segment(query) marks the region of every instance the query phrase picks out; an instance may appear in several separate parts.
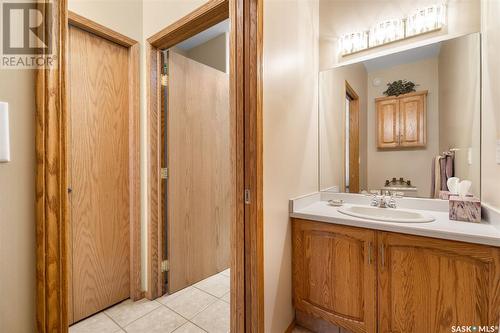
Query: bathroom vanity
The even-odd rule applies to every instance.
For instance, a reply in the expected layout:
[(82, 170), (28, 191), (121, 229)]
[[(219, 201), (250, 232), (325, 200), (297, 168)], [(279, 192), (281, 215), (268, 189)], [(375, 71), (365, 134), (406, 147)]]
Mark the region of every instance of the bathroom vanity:
[[(482, 64), (485, 55), (480, 52), (493, 42), (483, 37), (479, 29), (449, 33), (430, 34), (401, 43), (392, 33), (399, 30), (406, 37), (414, 15), (399, 21), (387, 14), (388, 21), (372, 26), (382, 15), (372, 2), (358, 2), (347, 5), (332, 1), (320, 1), (320, 60), (318, 114), (319, 147), (318, 152), (319, 179), (317, 193), (291, 201), (293, 301), (296, 312), (296, 323), (317, 333), (412, 333), (499, 332), (500, 318), (500, 212), (488, 206), (485, 201), (493, 204), (499, 182), (496, 176), (485, 177), (482, 171), (492, 168), (491, 163), (483, 169), (481, 164), (494, 154), (491, 135), (485, 141), (484, 128), (494, 120), (483, 116), (484, 92), (484, 77), (491, 75)], [(417, 18), (440, 13), (481, 22), (479, 2), (466, 1), (471, 10), (459, 9), (456, 14), (446, 6), (437, 5), (418, 10)], [(384, 2), (384, 7), (403, 8), (401, 2)], [(387, 44), (380, 48), (376, 39), (383, 35)], [(473, 222), (457, 222), (449, 218)], [(369, 193), (379, 194), (370, 198)]]
[[(397, 199), (398, 207), (395, 211), (433, 216), (434, 222), (387, 222), (380, 216), (375, 219), (354, 217), (339, 212), (339, 207), (330, 206), (328, 199), (343, 200), (343, 207), (370, 207), (370, 198), (362, 195), (320, 193), (290, 201), (290, 215), (292, 219), (293, 277), (293, 299), (298, 318), (303, 318), (301, 324), (319, 332), (328, 332), (324, 328), (331, 324), (351, 332), (450, 332), (453, 325), (498, 325), (500, 318), (500, 226), (486, 222), (479, 224), (449, 221), (446, 201), (422, 199)], [(380, 210), (391, 208), (373, 208)]]

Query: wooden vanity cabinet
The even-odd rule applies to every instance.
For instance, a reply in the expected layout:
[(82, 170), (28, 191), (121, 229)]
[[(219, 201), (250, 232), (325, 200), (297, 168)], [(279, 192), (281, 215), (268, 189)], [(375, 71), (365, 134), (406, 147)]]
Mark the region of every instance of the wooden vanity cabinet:
[(400, 142), (400, 121), (399, 100), (396, 98), (385, 98), (381, 100), (377, 100), (376, 104), (377, 114), (377, 136), (378, 148), (395, 148), (399, 146)]
[(298, 310), (348, 330), (353, 333), (419, 333), (423, 332), (450, 333), (452, 326), (488, 325), (500, 325), (500, 248), (431, 238), (379, 231), (297, 219), (293, 219), (293, 270), (294, 306)]
[(426, 147), (426, 128), (427, 106), (427, 91), (421, 91), (403, 95), (377, 98), (376, 100), (377, 120), (377, 147), (382, 149), (393, 148)]
[(500, 249), (487, 246), (386, 232), (378, 232), (378, 240), (381, 253), (378, 265), (378, 319), (379, 332), (405, 333), (420, 332), (449, 333), (452, 326), (491, 325), (499, 325), (500, 315)]
[(376, 255), (375, 232), (367, 229), (355, 228), (295, 219), (293, 223), (293, 290), (294, 306), (298, 310), (323, 319), (338, 326), (343, 327), (353, 332), (376, 332)]

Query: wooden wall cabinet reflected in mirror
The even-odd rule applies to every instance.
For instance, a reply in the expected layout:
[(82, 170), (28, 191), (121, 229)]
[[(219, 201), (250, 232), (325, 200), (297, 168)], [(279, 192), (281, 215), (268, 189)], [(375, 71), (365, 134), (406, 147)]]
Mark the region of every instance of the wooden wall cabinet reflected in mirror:
[(420, 91), (403, 95), (397, 96), (380, 97), (375, 100), (377, 113), (377, 146), (379, 149), (417, 147), (426, 147), (426, 121), (427, 91)]

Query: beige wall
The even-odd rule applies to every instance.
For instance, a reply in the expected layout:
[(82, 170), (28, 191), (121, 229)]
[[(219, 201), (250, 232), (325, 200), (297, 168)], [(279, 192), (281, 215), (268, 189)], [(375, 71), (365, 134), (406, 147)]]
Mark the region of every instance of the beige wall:
[[(481, 158), (480, 149), (481, 145), (480, 128), (480, 34), (476, 33), (442, 42), (438, 59), (439, 83), (439, 152), (446, 151), (453, 147), (459, 149), (455, 154), (455, 176), (461, 179), (467, 179), (472, 181), (471, 193), (479, 197), (480, 181), (480, 162)], [(472, 156), (469, 164), (469, 149)]]
[[(425, 197), (430, 197), (431, 175), (431, 159), (439, 153), (439, 136), (438, 91), (439, 87), (438, 80), (438, 65), (437, 58), (432, 58), (413, 63), (400, 65), (386, 69), (368, 73), (368, 189), (378, 189), (384, 186), (385, 180), (389, 179), (403, 177), (412, 181), (413, 185), (418, 186), (418, 196)], [(376, 117), (375, 98), (383, 96), (383, 91), (387, 89), (386, 83), (400, 79), (407, 79), (418, 84), (417, 91), (428, 90), (427, 105), (427, 145), (424, 149), (388, 151), (378, 150), (376, 139)], [(372, 83), (375, 78), (379, 78), (383, 83), (376, 88)]]
[(500, 96), (499, 92), (500, 82), (500, 63), (497, 58), (500, 53), (500, 9), (500, 1), (496, 0), (483, 0), (482, 3), (483, 65), (482, 130), (482, 200), (500, 209), (500, 164), (496, 164), (496, 145), (500, 138)]
[(442, 35), (460, 34), (480, 31), (480, 0), (454, 0), (448, 1), (448, 25), (441, 31), (428, 34), (362, 52), (355, 55), (339, 58), (338, 53), (338, 37), (346, 33), (365, 31), (378, 22), (388, 19), (404, 17), (418, 8), (439, 3), (434, 0), (331, 0), (320, 0), (320, 69), (332, 68), (337, 62), (351, 60), (384, 50), (389, 50), (407, 44), (411, 44), (421, 40)]
[[(143, 0), (143, 31), (145, 40), (165, 27), (181, 18), (208, 1), (209, 0)], [(122, 0), (115, 0), (120, 1)]]
[(223, 72), (229, 72), (229, 65), (228, 61), (229, 49), (229, 34), (224, 33), (220, 35), (209, 40), (204, 43), (197, 46), (191, 49), (184, 53), (187, 57)]
[(138, 41), (141, 41), (143, 33), (142, 30), (142, 0), (68, 0), (68, 9), (76, 13), (103, 25), (109, 28)]
[(35, 308), (35, 221), (34, 213), (35, 189), (35, 144), (34, 133), (35, 129), (34, 72), (30, 70), (0, 70), (0, 101), (9, 102), (9, 114), (11, 149), (11, 163), (0, 163), (0, 332), (30, 333), (34, 332)]
[(318, 187), (318, 114), (317, 110), (318, 88), (318, 2), (310, 0), (265, 0), (264, 5), (264, 39), (263, 72), (264, 152), (264, 211), (265, 331), (271, 333), (284, 332), (294, 317), (291, 296), (291, 227), (288, 215), (288, 199), (295, 196), (316, 191)]
[(362, 63), (331, 69), (320, 73), (319, 125), (320, 135), (320, 190), (326, 190), (336, 186), (338, 190), (343, 191), (344, 177), (344, 166), (345, 160), (344, 153), (345, 99), (346, 95), (345, 82), (347, 81), (359, 97), (359, 117), (360, 179), (360, 190), (367, 188), (367, 71)]

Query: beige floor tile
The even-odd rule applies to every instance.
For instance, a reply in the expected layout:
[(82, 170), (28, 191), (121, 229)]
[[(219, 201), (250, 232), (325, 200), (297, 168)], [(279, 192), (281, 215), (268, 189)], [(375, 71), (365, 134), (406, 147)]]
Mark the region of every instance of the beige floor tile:
[(174, 333), (205, 333), (207, 332), (197, 326), (189, 322), (179, 328), (174, 331)]
[(230, 277), (230, 270), (229, 268), (225, 270), (220, 273), (220, 274)]
[(121, 328), (106, 315), (101, 312), (91, 317), (79, 322), (74, 325), (70, 326), (69, 333), (111, 333), (120, 332)]
[(122, 327), (124, 327), (134, 321), (161, 306), (161, 304), (155, 301), (151, 301), (146, 299), (143, 299), (138, 301), (134, 302), (127, 300), (105, 311), (105, 313), (113, 319), (117, 323)]
[(230, 278), (227, 276), (221, 274), (217, 274), (199, 282), (193, 286), (204, 291), (210, 294), (219, 298), (225, 295), (230, 289)]
[(226, 293), (223, 297), (221, 297), (222, 300), (228, 303), (230, 303), (230, 292)]
[(157, 301), (165, 305), (174, 311), (178, 313), (184, 317), (190, 319), (203, 310), (208, 306), (213, 303), (217, 300), (217, 298), (199, 289), (193, 287), (189, 287), (171, 295), (160, 297)]
[(156, 309), (125, 327), (126, 332), (131, 333), (168, 333), (172, 332), (187, 322), (185, 319), (171, 310), (163, 306)]
[(210, 333), (228, 333), (230, 329), (230, 308), (229, 304), (223, 301), (218, 300), (200, 313), (191, 320), (195, 324)]

